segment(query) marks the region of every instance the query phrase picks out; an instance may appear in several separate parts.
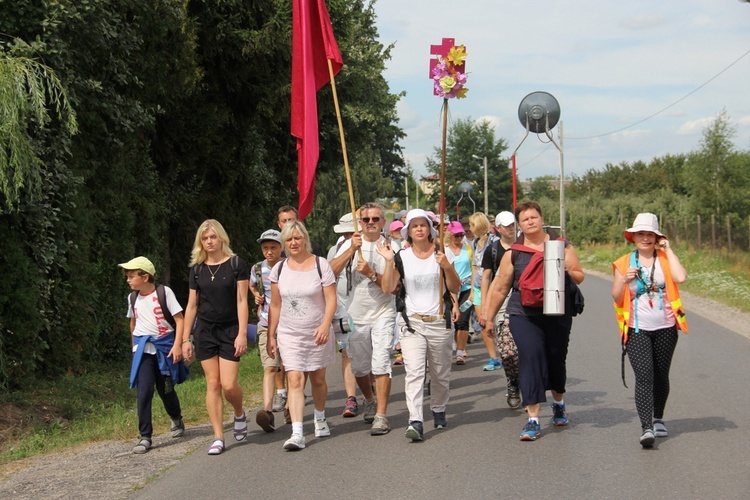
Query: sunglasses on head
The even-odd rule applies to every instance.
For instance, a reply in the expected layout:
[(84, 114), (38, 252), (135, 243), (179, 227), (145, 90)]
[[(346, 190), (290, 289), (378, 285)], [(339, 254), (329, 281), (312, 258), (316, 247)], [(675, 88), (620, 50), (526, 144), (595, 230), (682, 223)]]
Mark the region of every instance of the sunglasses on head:
[(372, 222), (376, 223), (380, 221), (382, 219), (379, 217), (362, 217), (361, 220), (366, 223)]

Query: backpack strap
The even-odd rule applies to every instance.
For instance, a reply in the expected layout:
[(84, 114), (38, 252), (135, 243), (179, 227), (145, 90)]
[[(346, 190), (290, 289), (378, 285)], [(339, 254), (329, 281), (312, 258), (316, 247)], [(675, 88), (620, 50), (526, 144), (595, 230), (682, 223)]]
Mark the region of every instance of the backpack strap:
[(239, 257), (236, 255), (234, 255), (230, 257), (230, 265), (233, 272), (235, 286), (237, 285), (239, 272), (238, 267)]
[(407, 313), (406, 314), (405, 297), (406, 293), (405, 284), (404, 268), (403, 261), (400, 255), (402, 250), (399, 250), (394, 256), (394, 262), (396, 269), (399, 273), (399, 278), (400, 288), (396, 296), (397, 309), (401, 314), (407, 328), (410, 333), (414, 333), (415, 330), (412, 328)]
[[(320, 263), (320, 257), (316, 255), (315, 257), (316, 261), (316, 265), (319, 276), (319, 278), (322, 282), (322, 271)], [(277, 279), (280, 277), (286, 258), (282, 259), (279, 268)]]
[(202, 264), (196, 264), (192, 267), (191, 271), (193, 275), (196, 288), (196, 308), (200, 301), (200, 290), (199, 279), (200, 271)]
[[(176, 327), (176, 323), (170, 310), (167, 305), (165, 289), (164, 285), (158, 283), (155, 288), (159, 305), (166, 320), (174, 330)], [(134, 308), (139, 293), (138, 289), (131, 292), (129, 299), (131, 312), (135, 314)]]
[(492, 268), (491, 279), (492, 277), (493, 281), (499, 267), (499, 261), (498, 259), (500, 240), (498, 239), (493, 242), (493, 243), (490, 249), (491, 250)]
[(139, 292), (136, 290), (134, 290), (130, 293), (129, 298), (130, 310), (133, 315), (135, 314), (135, 313), (134, 309), (137, 298)]
[(166, 299), (166, 295), (165, 288), (163, 284), (157, 284), (156, 287), (157, 298), (165, 318), (168, 323), (172, 326), (173, 330), (176, 328), (176, 323), (171, 312), (168, 307)]

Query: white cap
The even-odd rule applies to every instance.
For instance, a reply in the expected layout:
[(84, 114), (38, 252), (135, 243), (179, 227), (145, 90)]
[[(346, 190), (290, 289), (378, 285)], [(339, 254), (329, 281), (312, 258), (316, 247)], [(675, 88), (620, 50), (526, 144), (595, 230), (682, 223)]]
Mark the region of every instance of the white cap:
[(514, 214), (508, 211), (504, 211), (497, 214), (495, 218), (495, 222), (496, 226), (508, 226), (516, 223), (516, 220)]

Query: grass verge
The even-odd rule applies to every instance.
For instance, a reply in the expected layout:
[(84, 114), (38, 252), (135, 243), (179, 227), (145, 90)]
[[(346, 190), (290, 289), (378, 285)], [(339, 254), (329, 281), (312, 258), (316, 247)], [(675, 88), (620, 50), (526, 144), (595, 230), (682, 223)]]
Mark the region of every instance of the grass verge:
[[(4, 393), (0, 398), (0, 466), (19, 460), (76, 445), (105, 440), (135, 440), (138, 436), (138, 427), (135, 390), (130, 390), (128, 381), (130, 368), (128, 363), (113, 371), (64, 377), (53, 382), (40, 382), (34, 391)], [(199, 362), (190, 366), (191, 373), (189, 379), (176, 387), (186, 425), (202, 424), (209, 422), (205, 406), (206, 383)], [(244, 400), (248, 413), (260, 404), (262, 376), (263, 371), (257, 351), (252, 351), (240, 361), (239, 382), (244, 392)], [(155, 394), (153, 408), (154, 434), (162, 434), (170, 428), (170, 421), (159, 398)], [(225, 404), (225, 417), (229, 418), (231, 406)]]

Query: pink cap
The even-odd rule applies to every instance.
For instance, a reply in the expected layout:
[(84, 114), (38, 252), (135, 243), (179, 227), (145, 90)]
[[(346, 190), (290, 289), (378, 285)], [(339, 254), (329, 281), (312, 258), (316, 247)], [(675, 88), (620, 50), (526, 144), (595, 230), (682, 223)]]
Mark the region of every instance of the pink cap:
[(464, 229), (461, 223), (457, 221), (451, 221), (446, 228), (446, 230), (454, 234), (460, 234), (465, 233)]
[(404, 227), (404, 224), (399, 220), (392, 222), (389, 227), (389, 231), (394, 231), (399, 230)]

